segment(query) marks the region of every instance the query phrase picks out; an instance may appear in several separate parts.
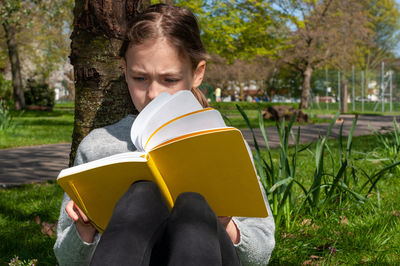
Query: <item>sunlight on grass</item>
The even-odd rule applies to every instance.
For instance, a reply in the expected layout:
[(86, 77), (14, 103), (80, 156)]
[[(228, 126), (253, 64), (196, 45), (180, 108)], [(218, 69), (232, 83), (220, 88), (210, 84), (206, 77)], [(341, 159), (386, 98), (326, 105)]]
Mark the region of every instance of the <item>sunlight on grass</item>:
[(0, 133), (0, 149), (24, 146), (70, 142), (72, 141), (72, 137), (74, 114), (74, 109), (69, 107), (65, 108), (59, 108), (57, 104), (53, 111), (49, 112), (41, 111), (34, 111), (14, 112), (13, 128), (4, 132)]

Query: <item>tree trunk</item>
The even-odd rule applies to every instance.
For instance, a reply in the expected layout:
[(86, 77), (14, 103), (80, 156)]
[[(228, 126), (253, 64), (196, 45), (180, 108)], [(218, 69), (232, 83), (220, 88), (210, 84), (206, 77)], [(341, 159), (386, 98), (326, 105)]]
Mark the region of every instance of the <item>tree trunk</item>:
[(342, 77), (341, 95), (340, 99), (341, 103), (341, 112), (343, 113), (347, 113), (348, 111), (348, 83), (346, 78), (344, 74)]
[(20, 110), (25, 108), (25, 103), (23, 86), (22, 82), (21, 69), (19, 57), (18, 52), (18, 46), (15, 38), (16, 32), (15, 26), (4, 21), (2, 24), (6, 34), (6, 40), (9, 54), (9, 58), (11, 66), (12, 74), (12, 83), (13, 89), (14, 105), (16, 110)]
[(308, 64), (305, 70), (302, 74), (303, 74), (303, 80), (301, 96), (300, 107), (298, 108), (303, 109), (307, 109), (309, 105), (310, 89), (310, 85), (311, 77), (313, 70), (311, 66), (309, 65)]
[(71, 62), (74, 67), (75, 83), (75, 115), (73, 137), (70, 156), (70, 165), (73, 164), (77, 148), (82, 139), (93, 129), (105, 126), (116, 122), (128, 114), (137, 112), (134, 107), (129, 94), (121, 66), (121, 58), (117, 56), (128, 27), (128, 22), (150, 1), (106, 0), (102, 1), (90, 0), (76, 0), (74, 11), (74, 28), (71, 37)]

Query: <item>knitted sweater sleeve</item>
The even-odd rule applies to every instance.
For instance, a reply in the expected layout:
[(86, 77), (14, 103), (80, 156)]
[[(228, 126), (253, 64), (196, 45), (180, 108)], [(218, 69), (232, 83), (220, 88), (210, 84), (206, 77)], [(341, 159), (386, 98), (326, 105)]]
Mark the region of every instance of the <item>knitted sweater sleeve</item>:
[[(92, 256), (99, 240), (100, 235), (98, 232), (96, 235), (93, 243), (88, 243), (82, 240), (76, 228), (75, 223), (68, 215), (65, 210), (66, 204), (70, 201), (70, 197), (64, 192), (57, 229), (57, 238), (56, 242), (54, 246), (54, 250), (55, 254), (60, 266), (69, 265), (71, 266), (76, 265), (89, 265)], [(85, 160), (79, 147), (75, 159), (74, 165), (85, 163)]]
[(239, 256), (241, 261), (244, 266), (267, 265), (275, 245), (275, 240), (274, 236), (275, 230), (275, 225), (271, 210), (269, 205), (267, 199), (264, 189), (261, 187), (262, 192), (267, 206), (269, 216), (265, 218), (232, 217), (234, 222), (238, 228), (240, 233), (240, 239), (239, 243), (235, 245), (236, 250)]

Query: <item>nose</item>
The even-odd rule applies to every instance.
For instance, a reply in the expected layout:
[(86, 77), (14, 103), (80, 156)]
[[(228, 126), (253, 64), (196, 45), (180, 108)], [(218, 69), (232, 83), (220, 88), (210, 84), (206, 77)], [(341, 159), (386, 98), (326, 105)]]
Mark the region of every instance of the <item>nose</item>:
[(162, 85), (161, 85), (155, 81), (152, 81), (149, 86), (148, 89), (148, 97), (151, 101), (152, 100), (158, 96), (163, 90)]

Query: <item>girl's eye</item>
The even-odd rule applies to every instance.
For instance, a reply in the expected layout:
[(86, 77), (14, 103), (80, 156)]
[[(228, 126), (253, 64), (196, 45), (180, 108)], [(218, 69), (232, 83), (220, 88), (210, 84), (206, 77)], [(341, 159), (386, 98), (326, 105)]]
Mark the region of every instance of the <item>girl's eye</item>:
[(134, 77), (132, 78), (136, 81), (140, 81), (138, 82), (143, 81), (147, 80), (143, 77)]
[(166, 82), (170, 83), (174, 83), (179, 81), (179, 79), (176, 79), (168, 78), (167, 77)]

